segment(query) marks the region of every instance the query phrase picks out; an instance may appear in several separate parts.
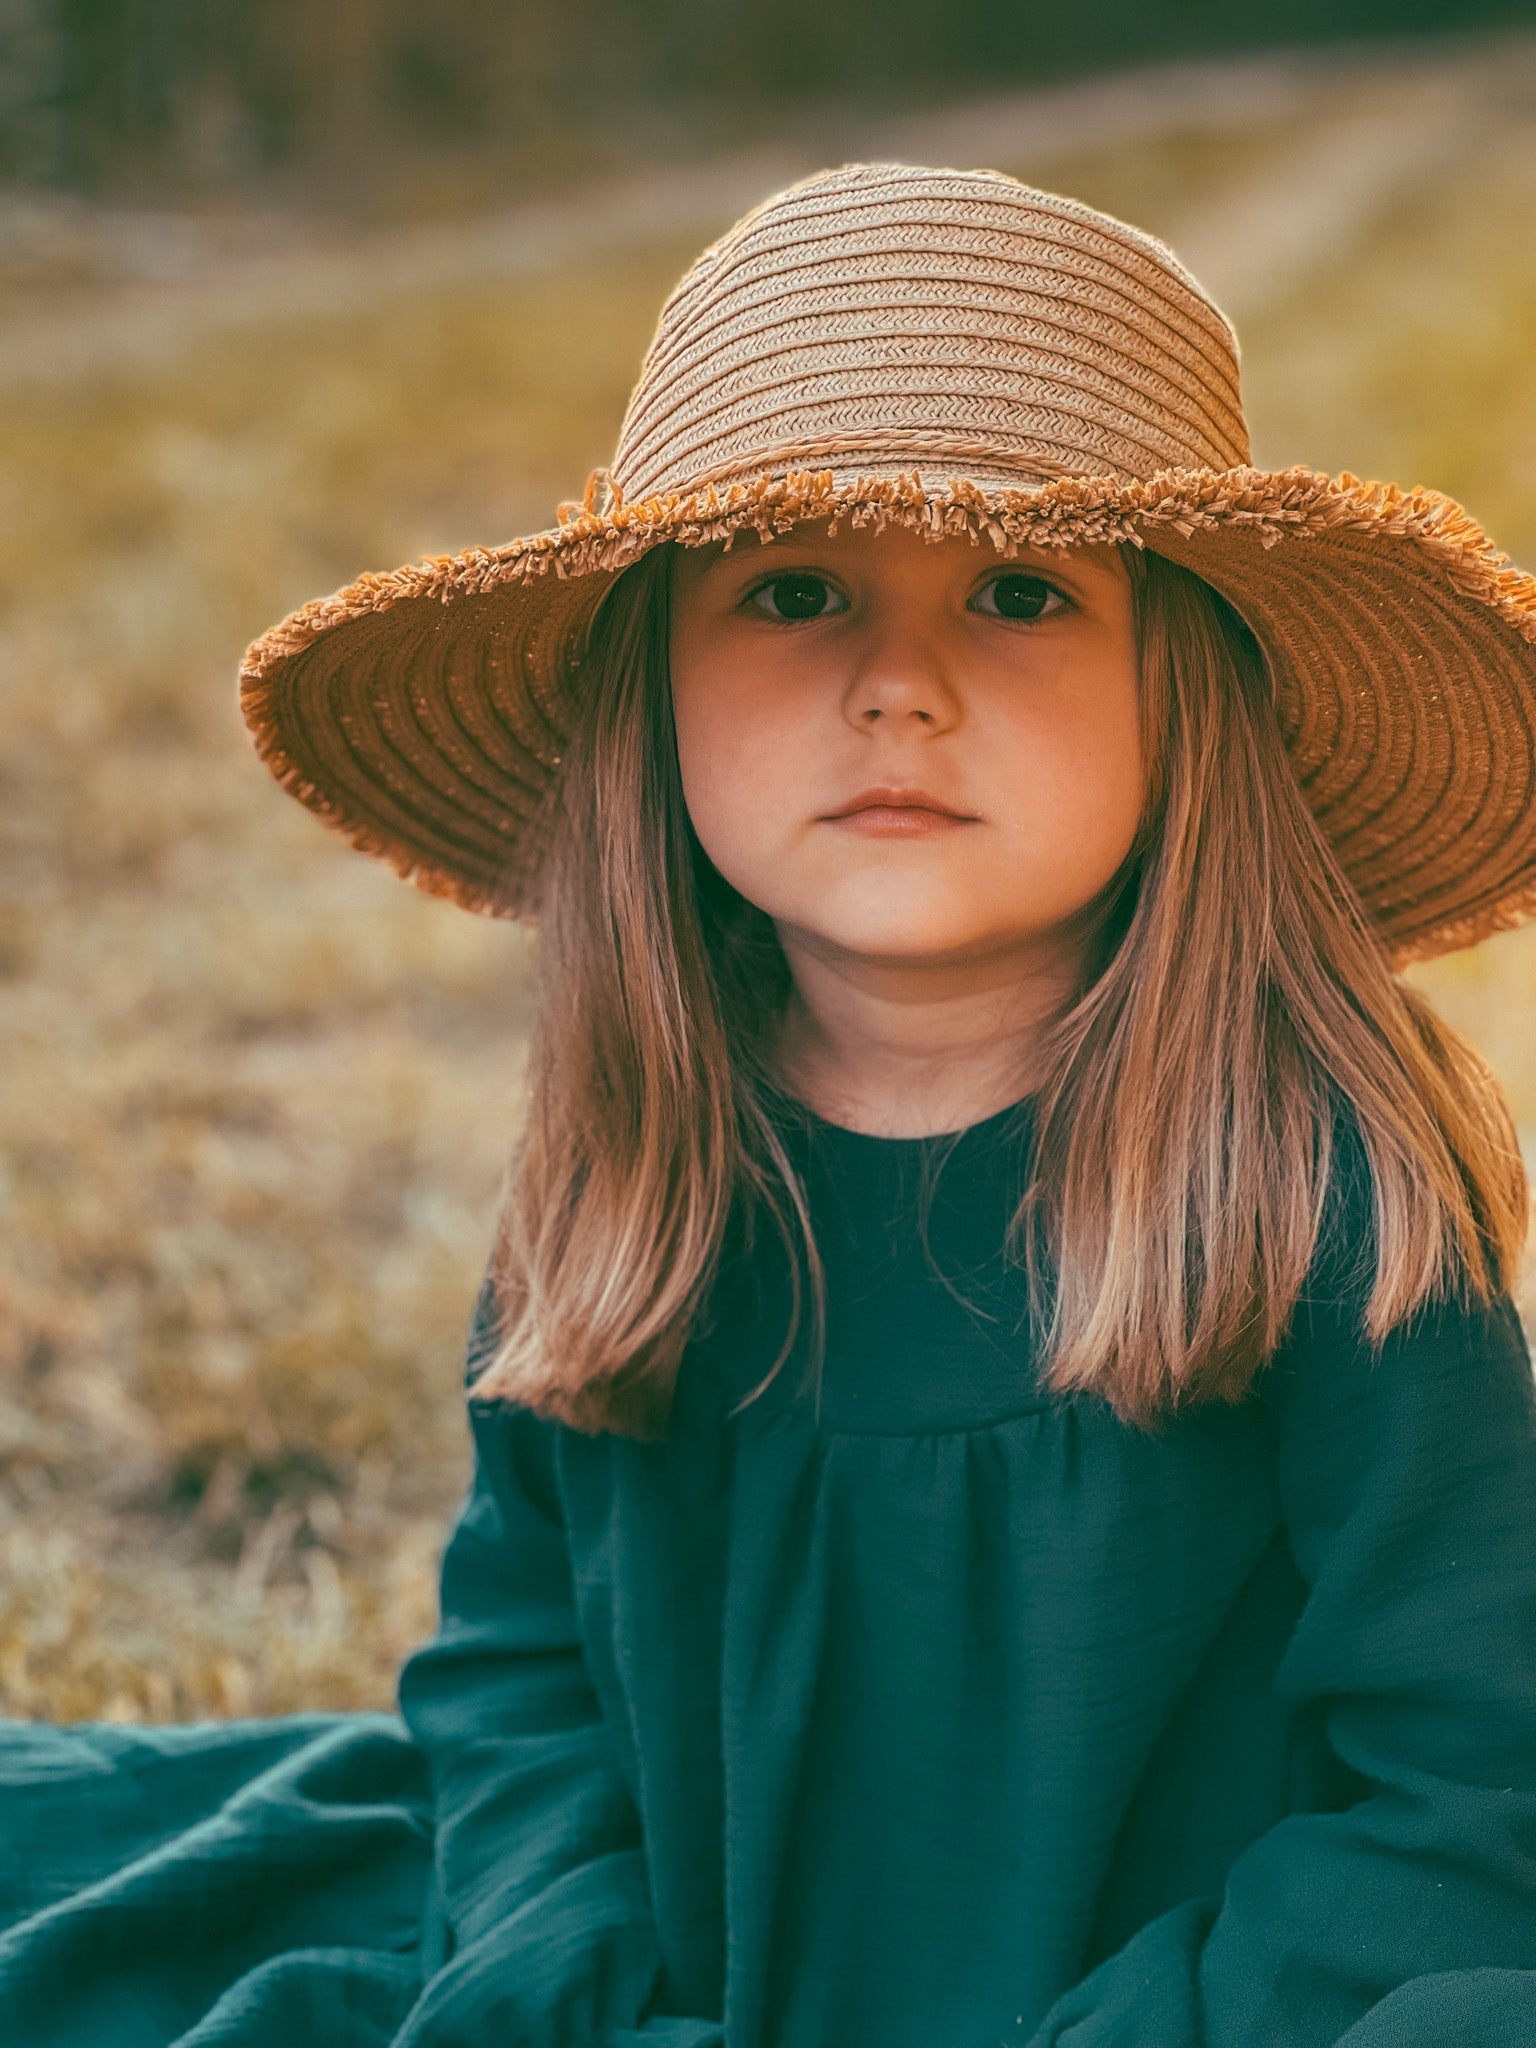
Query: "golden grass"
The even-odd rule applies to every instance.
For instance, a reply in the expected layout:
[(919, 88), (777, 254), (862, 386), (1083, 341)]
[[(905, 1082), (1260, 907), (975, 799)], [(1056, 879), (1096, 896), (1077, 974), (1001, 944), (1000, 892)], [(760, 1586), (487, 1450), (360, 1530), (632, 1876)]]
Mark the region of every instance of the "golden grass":
[[(398, 1658), (432, 1626), (437, 1551), (466, 1472), (459, 1352), (515, 1119), (529, 953), (523, 935), (422, 899), (330, 836), (277, 791), (252, 758), (234, 709), (233, 666), (246, 639), (300, 600), (372, 567), (540, 526), (604, 456), (662, 294), (694, 250), (692, 238), (530, 281), (426, 292), (392, 307), (206, 334), (165, 367), (0, 390), (0, 1660), (0, 1710), (29, 1715), (170, 1718), (388, 1702)], [(1513, 548), (1536, 555), (1536, 289), (1523, 258), (1536, 205), (1529, 131), (1511, 118), (1467, 176), (1381, 228), (1331, 277), (1310, 279), (1244, 333), (1260, 451), (1433, 482), (1464, 494)], [(1415, 973), (1499, 1065), (1526, 1129), (1536, 1131), (1536, 942), (1523, 933)], [(1059, 184), (1175, 236), (1180, 215), (1253, 158), (1254, 137), (1171, 137), (1061, 170)]]

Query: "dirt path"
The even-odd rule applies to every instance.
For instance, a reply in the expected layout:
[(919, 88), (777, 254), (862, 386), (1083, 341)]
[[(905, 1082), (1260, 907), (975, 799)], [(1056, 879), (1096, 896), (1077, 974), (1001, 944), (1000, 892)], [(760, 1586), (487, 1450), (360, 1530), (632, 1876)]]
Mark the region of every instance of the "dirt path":
[[(168, 216), (95, 212), (22, 200), (0, 210), (0, 279), (12, 272), (0, 334), (0, 382), (64, 381), (163, 370), (219, 329), (386, 306), (404, 295), (521, 278), (615, 254), (646, 241), (704, 241), (774, 187), (827, 161), (877, 157), (997, 164), (1049, 183), (1053, 165), (1180, 138), (1285, 134), (1283, 149), (1256, 151), (1255, 168), (1167, 227), (1188, 264), (1236, 318), (1295, 287), (1312, 264), (1343, 252), (1388, 209), (1434, 181), (1503, 119), (1509, 102), (1536, 94), (1536, 37), (1522, 36), (1407, 55), (1288, 55), (1141, 70), (1036, 93), (1011, 94), (897, 122), (845, 121), (806, 141), (705, 163), (666, 167), (469, 223), (339, 238), (273, 221), (263, 247), (232, 250), (195, 224)], [(17, 247), (45, 250), (50, 240), (74, 239), (77, 273), (68, 291), (15, 285)]]

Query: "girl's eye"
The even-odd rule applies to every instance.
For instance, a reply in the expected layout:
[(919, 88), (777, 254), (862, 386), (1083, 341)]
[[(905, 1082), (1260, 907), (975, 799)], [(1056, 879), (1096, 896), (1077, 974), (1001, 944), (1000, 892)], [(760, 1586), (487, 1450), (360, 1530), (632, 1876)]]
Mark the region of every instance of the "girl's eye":
[(1036, 620), (1063, 608), (1066, 602), (1050, 584), (1036, 576), (1020, 572), (1003, 572), (987, 580), (970, 600), (973, 609), (1012, 620)]
[(750, 603), (769, 617), (789, 621), (809, 620), (846, 609), (846, 602), (838, 591), (822, 577), (810, 572), (791, 572), (774, 578), (751, 593)]

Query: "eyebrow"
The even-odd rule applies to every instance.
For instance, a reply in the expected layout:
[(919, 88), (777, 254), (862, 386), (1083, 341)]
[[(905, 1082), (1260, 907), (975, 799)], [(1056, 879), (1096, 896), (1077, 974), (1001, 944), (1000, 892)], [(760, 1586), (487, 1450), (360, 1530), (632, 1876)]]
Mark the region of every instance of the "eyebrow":
[[(1036, 575), (1048, 581), (1057, 576), (1065, 584), (1079, 588), (1094, 581), (1094, 567), (1075, 561), (1085, 553), (1084, 547), (1060, 547), (1024, 555), (989, 550), (983, 539), (974, 548), (978, 569)], [(825, 535), (802, 537), (786, 534), (758, 537), (754, 548), (726, 546), (712, 559), (701, 564), (699, 572), (702, 576), (770, 568), (774, 558), (802, 556), (811, 562), (829, 543)], [(835, 570), (836, 564), (822, 557), (815, 565)], [(1106, 562), (1101, 573), (1115, 581), (1113, 568)]]

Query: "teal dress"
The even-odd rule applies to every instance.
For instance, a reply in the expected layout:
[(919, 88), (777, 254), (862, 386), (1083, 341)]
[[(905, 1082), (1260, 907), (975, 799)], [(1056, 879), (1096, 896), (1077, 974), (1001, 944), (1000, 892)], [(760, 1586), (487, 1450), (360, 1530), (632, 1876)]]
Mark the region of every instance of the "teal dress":
[[(772, 1232), (736, 1236), (685, 1360), (662, 1441), (584, 1434), (470, 1394), (476, 1476), (444, 1557), (442, 1628), (403, 1669), (399, 1712), (156, 1731), (9, 1728), (0, 1747), (0, 2011), (30, 2048), (870, 2048), (1521, 2048), (1536, 2042), (1536, 1413), (1529, 1356), (1511, 1303), (1426, 1309), (1373, 1356), (1360, 1339), (1372, 1220), (1360, 1140), (1345, 1126), (1319, 1255), (1287, 1343), (1241, 1404), (1196, 1406), (1152, 1434), (1120, 1423), (1100, 1400), (1040, 1388), (1020, 1275), (1000, 1250), (1033, 1139), (1029, 1101), (942, 1143), (851, 1134), (784, 1105), (828, 1272), (827, 1346), (818, 1381), (804, 1346), (752, 1402), (784, 1332), (790, 1271)], [(471, 1380), (489, 1342), (484, 1300), (471, 1345)]]

